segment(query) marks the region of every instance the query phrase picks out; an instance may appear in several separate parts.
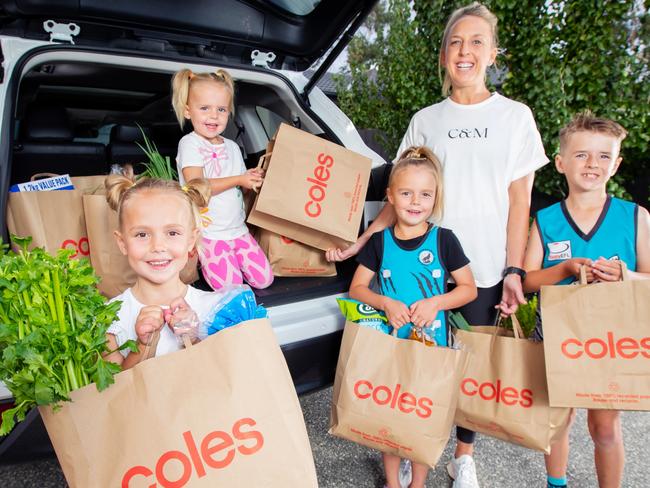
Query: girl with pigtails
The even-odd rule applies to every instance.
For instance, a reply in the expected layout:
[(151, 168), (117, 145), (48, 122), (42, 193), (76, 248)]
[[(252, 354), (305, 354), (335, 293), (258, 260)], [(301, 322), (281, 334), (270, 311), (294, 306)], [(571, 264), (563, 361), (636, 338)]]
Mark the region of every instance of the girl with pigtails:
[(176, 161), (181, 184), (196, 178), (208, 179), (211, 195), (208, 205), (202, 211), (201, 236), (199, 248), (199, 258), (204, 278), (215, 291), (231, 284), (242, 284), (244, 280), (253, 287), (260, 289), (268, 287), (273, 282), (273, 275), (269, 261), (247, 228), (242, 190), (251, 190), (259, 187), (263, 180), (263, 171), (259, 169), (246, 169), (238, 144), (220, 135), (226, 130), (230, 115), (234, 112), (234, 83), (232, 77), (224, 70), (202, 73), (194, 73), (189, 69), (182, 69), (175, 74), (172, 82), (173, 94), (172, 103), (176, 116), (182, 128), (189, 119), (194, 130), (180, 139)]

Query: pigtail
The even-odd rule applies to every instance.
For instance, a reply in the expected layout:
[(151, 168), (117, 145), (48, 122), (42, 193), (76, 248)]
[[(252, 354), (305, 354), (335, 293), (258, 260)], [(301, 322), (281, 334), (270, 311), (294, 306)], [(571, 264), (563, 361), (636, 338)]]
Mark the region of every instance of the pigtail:
[(234, 114), (234, 81), (232, 77), (226, 70), (222, 69), (218, 69), (213, 73), (211, 73), (212, 77), (218, 82), (222, 83), (227, 89), (231, 95), (230, 100), (229, 110), (231, 114)]
[(186, 120), (184, 115), (188, 100), (190, 80), (195, 76), (191, 69), (183, 69), (177, 72), (176, 72), (172, 80), (172, 105), (177, 119), (181, 128), (183, 128)]
[(110, 208), (116, 211), (118, 211), (126, 192), (134, 186), (134, 181), (125, 176), (117, 174), (112, 174), (107, 176), (104, 183), (106, 190), (106, 198)]
[(200, 209), (207, 206), (211, 196), (211, 187), (209, 181), (203, 178), (196, 178), (189, 181), (183, 188), (188, 197), (193, 204)]

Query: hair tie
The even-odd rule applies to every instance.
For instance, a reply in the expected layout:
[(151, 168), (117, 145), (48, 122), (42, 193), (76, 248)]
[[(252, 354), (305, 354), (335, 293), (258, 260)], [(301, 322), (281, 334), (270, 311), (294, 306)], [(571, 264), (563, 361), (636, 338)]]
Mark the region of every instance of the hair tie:
[(184, 185), (181, 188), (183, 192), (188, 193), (189, 189), (188, 186)]

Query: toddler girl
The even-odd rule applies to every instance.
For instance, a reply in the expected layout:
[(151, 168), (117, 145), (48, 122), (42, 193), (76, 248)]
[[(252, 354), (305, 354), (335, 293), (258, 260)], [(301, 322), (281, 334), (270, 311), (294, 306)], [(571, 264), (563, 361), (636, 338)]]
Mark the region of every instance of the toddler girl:
[[(207, 317), (220, 298), (221, 294), (199, 290), (183, 283), (179, 274), (188, 261), (189, 253), (195, 249), (199, 234), (199, 208), (206, 205), (210, 192), (208, 180), (193, 180), (182, 188), (177, 181), (148, 178), (142, 178), (135, 183), (123, 175), (110, 175), (106, 181), (108, 203), (118, 214), (118, 229), (115, 234), (119, 247), (137, 276), (135, 284), (113, 300), (121, 300), (122, 304), (117, 319), (106, 332), (110, 350), (114, 350), (128, 340), (137, 340), (140, 352), (116, 351), (108, 355), (107, 359), (121, 365), (126, 370), (141, 361), (145, 347), (150, 341), (154, 331), (159, 330), (160, 334), (155, 355), (160, 355), (181, 349), (174, 331), (174, 326), (191, 323), (195, 326)], [(177, 329), (177, 333), (189, 331), (184, 329)]]
[[(427, 147), (410, 147), (402, 153), (389, 178), (387, 196), (396, 213), (396, 225), (374, 234), (358, 255), (359, 265), (352, 280), (349, 296), (385, 312), (390, 324), (398, 329), (398, 337), (405, 338), (410, 336), (413, 328), (418, 336), (422, 327), (431, 328), (430, 337), (438, 346), (448, 346), (448, 331), (446, 311), (473, 301), (477, 293), (469, 262), (453, 232), (429, 223), (429, 218), (438, 223), (442, 216), (442, 172), (440, 162)], [(384, 453), (383, 456), (387, 487), (398, 488), (400, 457)], [(414, 462), (411, 488), (424, 487), (428, 466)], [(380, 293), (376, 293), (368, 287), (375, 276)], [(451, 292), (446, 289), (450, 275), (457, 284)]]
[(202, 235), (199, 256), (204, 277), (213, 289), (217, 290), (229, 284), (242, 284), (244, 278), (254, 288), (266, 288), (273, 282), (273, 274), (268, 259), (246, 227), (242, 189), (250, 190), (261, 186), (263, 174), (259, 169), (246, 170), (239, 148), (235, 142), (221, 136), (234, 109), (234, 83), (229, 74), (223, 70), (210, 73), (194, 73), (187, 68), (176, 73), (173, 79), (173, 105), (179, 124), (183, 127), (187, 119), (191, 121), (193, 130), (179, 141), (177, 160), (180, 183), (196, 178), (207, 178), (210, 184), (211, 196), (207, 208), (202, 209)]

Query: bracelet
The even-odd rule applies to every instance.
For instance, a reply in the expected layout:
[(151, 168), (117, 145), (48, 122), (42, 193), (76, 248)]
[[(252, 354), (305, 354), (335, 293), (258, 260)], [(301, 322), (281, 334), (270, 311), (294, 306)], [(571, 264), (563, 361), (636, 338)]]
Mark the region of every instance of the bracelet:
[(515, 274), (521, 277), (522, 282), (526, 277), (526, 272), (524, 269), (512, 266), (509, 267), (505, 268), (504, 272), (503, 273), (503, 277), (505, 277), (510, 274)]

